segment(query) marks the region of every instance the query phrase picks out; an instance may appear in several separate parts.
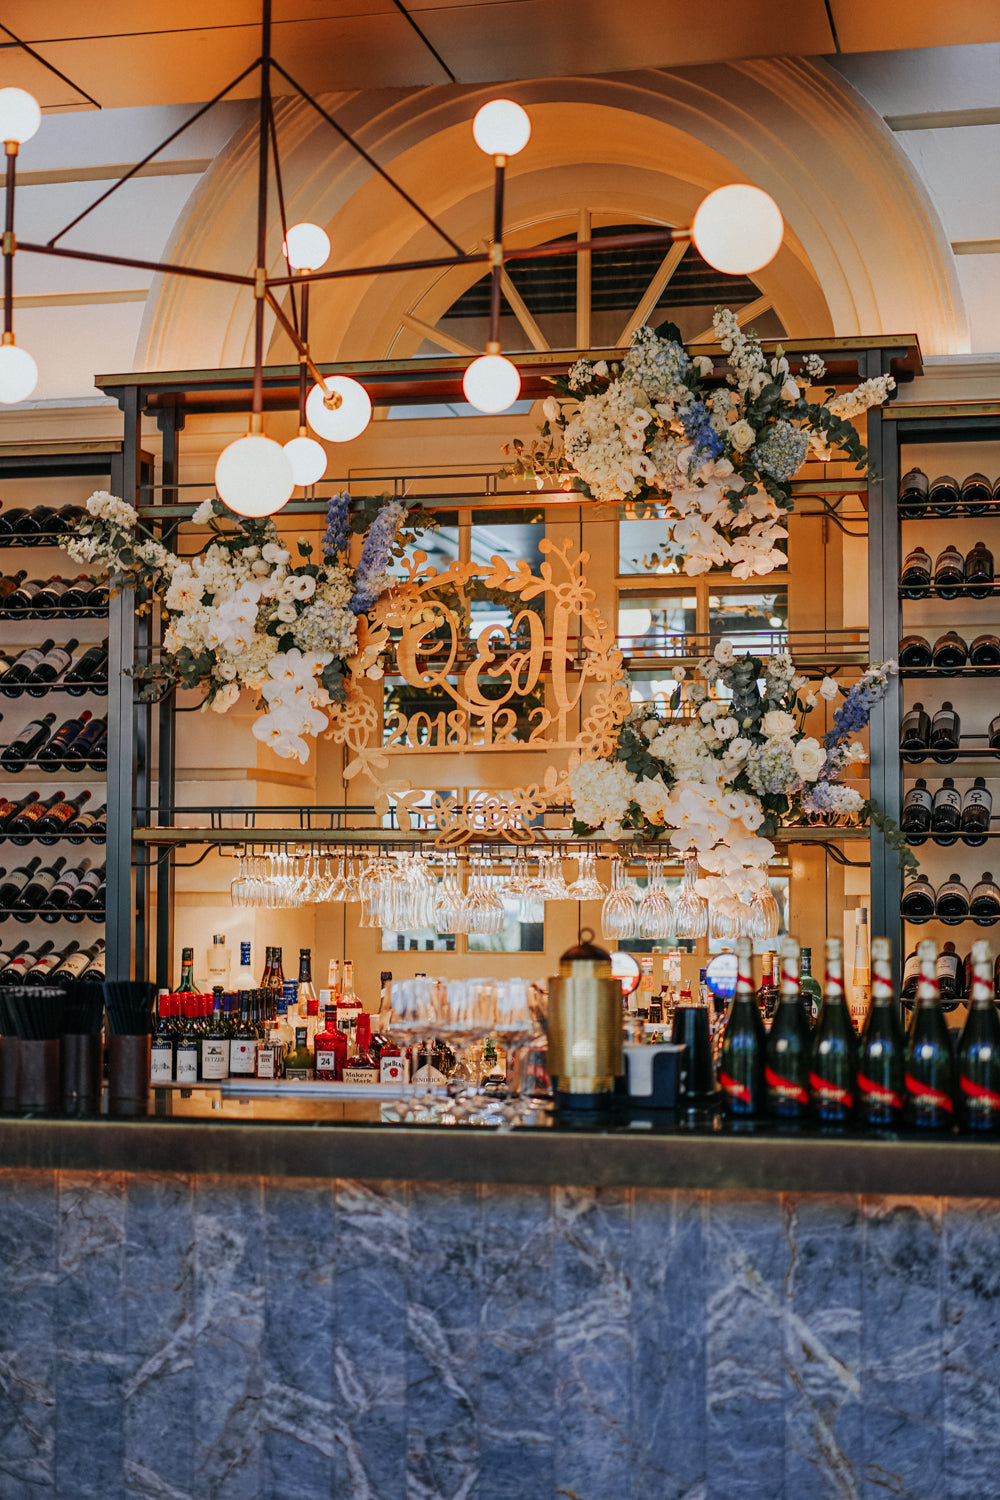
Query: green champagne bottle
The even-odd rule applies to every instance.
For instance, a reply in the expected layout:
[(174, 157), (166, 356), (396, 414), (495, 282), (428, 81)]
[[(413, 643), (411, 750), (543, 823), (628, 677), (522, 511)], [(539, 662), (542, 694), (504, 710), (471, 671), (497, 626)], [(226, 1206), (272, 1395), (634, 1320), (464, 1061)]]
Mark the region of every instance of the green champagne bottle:
[(766, 1078), (768, 1111), (773, 1116), (783, 1119), (803, 1119), (809, 1111), (809, 1092), (810, 1030), (800, 992), (799, 975), (799, 950), (795, 939), (785, 938), (781, 945), (780, 991), (767, 1044)]
[(1000, 1022), (994, 998), (993, 965), (988, 942), (979, 939), (972, 946), (972, 990), (969, 1010), (958, 1048), (957, 1063), (961, 1124), (967, 1131), (1000, 1132)]
[(826, 969), (823, 1004), (813, 1037), (810, 1082), (814, 1113), (821, 1123), (829, 1127), (843, 1127), (852, 1121), (855, 1105), (857, 1040), (844, 993), (842, 941), (834, 937), (826, 940)]
[(955, 1067), (950, 1038), (940, 1003), (939, 983), (936, 974), (937, 961), (936, 945), (933, 940), (924, 940), (917, 947), (920, 977), (908, 1035), (905, 1057), (906, 1124), (922, 1131), (951, 1130), (955, 1121), (954, 1095)]
[(904, 1039), (899, 1017), (899, 1007), (892, 987), (891, 946), (888, 938), (876, 938), (872, 944), (872, 984), (870, 1005), (861, 1035), (857, 1078), (859, 1117), (866, 1125), (876, 1128), (896, 1128), (902, 1123), (904, 1087)]
[(751, 952), (752, 946), (749, 937), (737, 940), (738, 973), (736, 989), (724, 1033), (719, 1080), (727, 1113), (736, 1118), (762, 1116), (766, 1110), (766, 1085), (765, 1076), (766, 1040), (752, 976)]

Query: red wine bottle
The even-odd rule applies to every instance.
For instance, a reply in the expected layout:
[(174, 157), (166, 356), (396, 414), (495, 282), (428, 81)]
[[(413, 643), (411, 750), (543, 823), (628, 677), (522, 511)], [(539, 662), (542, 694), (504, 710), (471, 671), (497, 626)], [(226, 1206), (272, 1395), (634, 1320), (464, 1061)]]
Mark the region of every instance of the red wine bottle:
[(952, 600), (961, 592), (965, 581), (965, 558), (961, 551), (953, 544), (949, 544), (939, 555), (934, 566), (934, 581), (935, 591), (940, 598)]
[(91, 719), (72, 740), (62, 754), (63, 764), (68, 768), (78, 769), (82, 763), (92, 761), (97, 745), (107, 731), (107, 717)]
[(48, 737), (50, 727), (55, 721), (57, 715), (50, 713), (41, 719), (32, 721), (21, 730), (15, 737), (0, 753), (0, 764), (11, 774), (19, 774), (28, 762), (34, 759), (37, 753)]
[(95, 843), (104, 842), (106, 835), (106, 803), (92, 811), (83, 812), (68, 825), (65, 836), (68, 842), (75, 845), (81, 844), (85, 838)]
[(930, 830), (932, 813), (933, 800), (923, 777), (919, 777), (905, 795), (901, 812), (899, 825), (908, 843), (915, 846), (924, 843)]
[(9, 824), (27, 807), (39, 799), (39, 794), (36, 790), (28, 793), (18, 801), (13, 801), (5, 797), (0, 797), (0, 832), (6, 832)]
[(91, 711), (86, 710), (77, 717), (70, 718), (64, 721), (38, 753), (37, 758), (39, 765), (49, 770), (56, 770), (64, 758), (64, 753), (77, 737), (83, 728), (93, 717)]
[(81, 696), (89, 690), (95, 690), (98, 678), (106, 677), (108, 654), (108, 642), (91, 646), (75, 661), (71, 663), (63, 678), (62, 685), (71, 696)]
[(6, 874), (0, 883), (0, 909), (7, 912), (27, 887), (41, 865), (41, 858), (36, 856), (24, 865), (16, 867)]
[(54, 682), (70, 664), (73, 651), (79, 643), (76, 638), (71, 638), (64, 647), (52, 647), (34, 668), (26, 681), (27, 689), (30, 695), (35, 688)]
[(4, 831), (15, 845), (26, 845), (35, 832), (39, 823), (65, 796), (65, 792), (59, 791), (44, 801), (39, 799), (37, 793), (33, 800), (27, 801), (25, 806), (11, 819)]
[(28, 982), (28, 977), (39, 964), (44, 962), (47, 956), (51, 954), (55, 943), (49, 939), (34, 949), (21, 950), (0, 972), (0, 985), (20, 985)]
[(49, 890), (47, 900), (43, 903), (42, 920), (56, 921), (91, 866), (90, 859), (84, 859), (77, 865), (63, 870), (58, 879)]
[(78, 818), (85, 803), (90, 800), (92, 795), (89, 790), (84, 790), (74, 798), (60, 801), (41, 817), (36, 827), (38, 837), (58, 836)]
[(54, 645), (54, 640), (49, 638), (39, 647), (27, 648), (18, 655), (0, 680), (0, 692), (10, 697), (19, 697), (27, 680)]

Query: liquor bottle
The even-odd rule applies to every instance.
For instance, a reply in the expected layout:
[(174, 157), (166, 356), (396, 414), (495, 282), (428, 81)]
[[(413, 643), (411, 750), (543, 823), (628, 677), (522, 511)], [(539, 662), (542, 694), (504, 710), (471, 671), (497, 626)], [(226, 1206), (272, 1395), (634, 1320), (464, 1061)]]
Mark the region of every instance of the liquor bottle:
[(56, 920), (61, 911), (67, 904), (71, 896), (91, 866), (90, 859), (84, 859), (77, 865), (64, 870), (49, 892), (46, 904), (47, 910), (42, 913), (43, 920)]
[(8, 599), (19, 587), (22, 582), (27, 576), (26, 570), (22, 570), (15, 575), (0, 577), (0, 615), (6, 614), (8, 610)]
[(379, 1065), (373, 1050), (371, 1030), (371, 1016), (363, 1010), (358, 1016), (356, 1038), (355, 1054), (347, 1060), (342, 1069), (341, 1076), (343, 1081), (348, 1084), (363, 1085), (377, 1082), (379, 1078)]
[(950, 675), (966, 664), (968, 653), (967, 645), (963, 638), (954, 631), (948, 631), (938, 638), (933, 649), (933, 665), (944, 675)]
[(1000, 665), (1000, 638), (994, 632), (987, 632), (974, 638), (969, 648), (969, 664), (979, 666), (993, 666)]
[(55, 714), (50, 713), (38, 720), (33, 720), (21, 730), (0, 753), (0, 765), (11, 774), (19, 774), (28, 762), (32, 760), (48, 737), (49, 731), (56, 718)]
[(347, 1037), (337, 1026), (335, 1005), (328, 1005), (324, 1012), (324, 1024), (316, 1032), (313, 1040), (314, 1076), (317, 1081), (334, 1081), (340, 1079), (347, 1061)]
[(809, 1098), (810, 1028), (803, 1005), (799, 984), (799, 952), (795, 939), (785, 938), (781, 946), (781, 984), (771, 1029), (767, 1038), (765, 1076), (768, 1113), (780, 1119), (803, 1119), (808, 1112)]
[(919, 518), (925, 516), (929, 494), (929, 481), (927, 475), (916, 466), (901, 477), (898, 501), (900, 519)]
[(81, 844), (87, 837), (91, 842), (100, 843), (106, 840), (106, 820), (107, 808), (105, 803), (95, 810), (82, 813), (69, 824), (66, 830), (67, 841), (73, 844)]
[(87, 709), (78, 716), (65, 720), (38, 752), (37, 758), (39, 765), (46, 769), (56, 770), (62, 761), (64, 753), (86, 723), (94, 716)]
[(283, 953), (281, 945), (275, 945), (273, 952), (273, 958), (270, 988), (265, 997), (265, 1002), (267, 1007), (268, 1019), (274, 1019), (278, 1012), (279, 1002), (283, 999), (285, 992), (285, 978), (283, 970)]
[(923, 636), (912, 634), (902, 638), (900, 642), (898, 657), (900, 667), (906, 669), (921, 669), (931, 666), (933, 659), (933, 653), (929, 641)]
[(900, 593), (906, 598), (914, 599), (927, 596), (930, 589), (932, 561), (930, 556), (924, 548), (917, 546), (904, 559), (900, 576)]
[(285, 1076), (287, 1080), (308, 1081), (314, 1077), (315, 1068), (313, 1051), (308, 1044), (308, 1034), (306, 1026), (297, 1026), (295, 1030), (295, 1045), (285, 1060)]
[(842, 942), (834, 937), (826, 940), (826, 971), (823, 1003), (813, 1036), (809, 1079), (814, 1114), (826, 1126), (842, 1127), (850, 1122), (854, 1113), (857, 1063), (857, 1038), (845, 1000), (843, 974)]
[(181, 957), (181, 971), (179, 980), (176, 986), (175, 993), (183, 993), (194, 992), (196, 988), (193, 969), (194, 955), (192, 947), (183, 947)]
[(36, 834), (40, 841), (46, 843), (53, 843), (79, 816), (83, 807), (93, 794), (86, 790), (73, 799), (64, 799), (58, 802), (37, 821)]
[(983, 541), (978, 541), (965, 559), (965, 576), (968, 594), (975, 598), (984, 598), (989, 596), (993, 589), (995, 575), (993, 555)]
[(984, 844), (990, 827), (992, 807), (992, 798), (984, 777), (975, 777), (973, 786), (967, 789), (963, 798), (961, 820), (961, 836), (964, 844), (974, 847)]
[(244, 990), (239, 994), (240, 1008), (239, 1014), (230, 1043), (230, 1055), (229, 1068), (231, 1077), (254, 1077), (256, 1072), (256, 1052), (258, 1039), (252, 1024), (251, 1013), (251, 992)]
[(42, 642), (41, 647), (30, 647), (19, 653), (0, 681), (0, 692), (9, 697), (21, 696), (24, 686), (34, 670), (54, 646), (54, 640), (50, 638)]
[(738, 971), (737, 984), (724, 1032), (719, 1079), (727, 1112), (737, 1119), (763, 1115), (766, 1109), (766, 1040), (753, 982), (751, 964), (752, 945), (749, 938), (742, 937), (737, 940)]
[[(274, 948), (270, 945), (266, 945), (265, 950), (265, 960), (264, 967), (258, 987), (266, 992), (270, 990), (273, 965), (274, 961)], [(252, 990), (257, 987), (252, 983), (247, 987)]]
[(196, 994), (189, 992), (181, 995), (182, 1017), (182, 1026), (177, 1037), (175, 1056), (175, 1077), (177, 1083), (191, 1086), (199, 1082), (200, 1070), (200, 1039), (196, 1013), (198, 998)]
[(0, 796), (0, 831), (7, 832), (11, 823), (28, 807), (39, 800), (39, 795), (38, 791), (33, 791), (16, 801)]
[(300, 1024), (304, 1023), (307, 1029), (307, 1043), (311, 1046), (316, 1033), (320, 1026), (319, 999), (311, 976), (311, 949), (301, 948), (299, 954), (299, 967), (297, 985), (297, 1002)]
[(991, 872), (985, 871), (981, 878), (972, 888), (969, 899), (969, 913), (975, 921), (976, 925), (991, 926), (1000, 918), (1000, 891), (993, 879)]
[(25, 681), (29, 694), (33, 694), (33, 689), (54, 682), (69, 665), (72, 659), (72, 652), (80, 642), (75, 638), (71, 638), (64, 647), (52, 646), (35, 666)]
[(342, 990), (337, 1007), (337, 1025), (347, 1033), (349, 1054), (353, 1056), (355, 1048), (357, 1020), (364, 1008), (355, 992), (353, 982), (353, 961), (345, 958), (343, 968), (344, 976)]
[(64, 799), (65, 794), (62, 790), (43, 801), (36, 797), (26, 803), (16, 815), (12, 816), (5, 829), (7, 835), (15, 845), (23, 846), (28, 844), (47, 813), (51, 811)]
[(907, 1124), (921, 1130), (950, 1129), (954, 1121), (954, 1056), (946, 1022), (941, 1011), (936, 974), (936, 954), (934, 941), (924, 940), (918, 946), (920, 973), (916, 1001), (910, 1022), (905, 1053), (905, 1115)]
[(107, 947), (104, 939), (100, 939), (85, 949), (73, 942), (64, 949), (60, 961), (49, 977), (62, 980), (86, 978), (88, 982), (103, 981), (104, 975), (104, 955)]
[(67, 911), (98, 910), (98, 893), (105, 879), (105, 866), (88, 871), (70, 895), (67, 905)]
[(860, 905), (855, 911), (855, 947), (852, 986), (849, 1010), (855, 1031), (860, 1034), (867, 1016), (871, 995), (871, 981), (869, 948), (868, 909)]
[(174, 1003), (177, 998), (162, 990), (158, 998), (158, 1023), (151, 1039), (150, 1050), (150, 1085), (172, 1083), (175, 1076), (174, 1056), (175, 1046), (174, 1019)]
[(906, 836), (907, 844), (919, 845), (925, 842), (931, 827), (933, 800), (924, 778), (920, 776), (907, 791), (904, 798), (900, 818), (900, 828)]
[(961, 829), (962, 796), (955, 787), (953, 778), (946, 776), (934, 795), (932, 806), (930, 833), (934, 842), (942, 846), (949, 846), (956, 843)]
[(1000, 1022), (994, 998), (993, 969), (988, 944), (983, 940), (977, 940), (972, 947), (972, 981), (971, 1002), (957, 1050), (956, 1064), (960, 1121), (964, 1129), (975, 1132), (1000, 1130)]
[(935, 905), (935, 911), (937, 918), (947, 925), (957, 925), (969, 915), (970, 894), (958, 874), (954, 873), (938, 888)]
[(930, 746), (933, 759), (940, 763), (949, 763), (954, 761), (960, 747), (961, 731), (960, 717), (950, 700), (945, 700), (938, 711), (934, 715), (931, 723)]
[(225, 1031), (222, 1009), (223, 988), (215, 984), (212, 995), (211, 1012), (201, 1044), (201, 1073), (203, 1081), (218, 1081), (229, 1077), (230, 1043)]
[(971, 515), (982, 515), (990, 508), (992, 496), (992, 488), (989, 481), (983, 474), (976, 472), (966, 477), (961, 487), (961, 508), (964, 513)]
[(934, 564), (934, 588), (939, 597), (945, 599), (954, 599), (962, 591), (965, 581), (965, 559), (961, 551), (953, 544), (949, 544), (939, 555)]
[(101, 678), (106, 676), (108, 657), (108, 642), (102, 644), (90, 646), (76, 661), (71, 663), (63, 679), (63, 687), (72, 696), (81, 696)]
[(641, 955), (639, 959), (640, 976), (638, 985), (627, 998), (628, 1002), (628, 1010), (633, 1013), (642, 1010), (648, 1018), (649, 1007), (653, 994), (654, 987), (653, 976), (654, 960), (652, 955)]
[(212, 943), (206, 953), (206, 968), (208, 984), (213, 990), (217, 987), (223, 992), (228, 988), (230, 980), (230, 955), (225, 943), (225, 934), (215, 934), (212, 939)]
[(900, 905), (901, 915), (909, 922), (918, 923), (928, 921), (935, 913), (936, 893), (926, 874), (919, 874), (907, 882), (902, 895)]
[(925, 759), (930, 737), (930, 718), (925, 710), (922, 702), (915, 702), (913, 706), (903, 717), (900, 728), (900, 749), (906, 760), (912, 763), (920, 763)]
[(775, 956), (774, 952), (766, 952), (761, 956), (762, 972), (761, 985), (757, 992), (757, 1001), (763, 1019), (769, 1019), (773, 1016), (779, 993), (774, 977)]
[(871, 1003), (861, 1036), (858, 1052), (857, 1092), (859, 1118), (865, 1125), (875, 1128), (897, 1128), (902, 1120), (904, 1104), (904, 1038), (893, 993), (890, 944), (887, 938), (875, 938), (872, 943), (873, 969)]
[(50, 865), (38, 869), (12, 904), (15, 920), (29, 923), (33, 918), (33, 913), (47, 904), (50, 893), (58, 880), (66, 864), (66, 858), (61, 856)]
[(811, 966), (811, 947), (801, 947), (799, 955), (799, 986), (804, 1009), (809, 1025), (813, 1026), (818, 1018), (822, 1002), (822, 987), (812, 973)]
[(85, 762), (93, 763), (97, 760), (96, 750), (98, 743), (107, 730), (107, 718), (92, 718), (80, 731), (63, 753), (63, 764), (68, 769), (80, 769)]
[(954, 942), (946, 941), (937, 957), (935, 975), (938, 985), (938, 991), (944, 1012), (954, 1010), (965, 994), (965, 975), (964, 966), (956, 950)]
[(950, 475), (941, 475), (931, 482), (929, 493), (929, 506), (931, 514), (938, 516), (947, 516), (955, 514), (959, 509), (961, 502), (961, 493), (959, 483)]
[(26, 888), (41, 865), (41, 859), (35, 856), (27, 864), (17, 867), (6, 873), (0, 884), (0, 910), (7, 912)]
[(17, 947), (13, 952), (11, 959), (0, 971), (0, 985), (20, 985), (25, 983), (27, 976), (37, 964), (54, 949), (54, 942), (47, 940), (35, 949)]

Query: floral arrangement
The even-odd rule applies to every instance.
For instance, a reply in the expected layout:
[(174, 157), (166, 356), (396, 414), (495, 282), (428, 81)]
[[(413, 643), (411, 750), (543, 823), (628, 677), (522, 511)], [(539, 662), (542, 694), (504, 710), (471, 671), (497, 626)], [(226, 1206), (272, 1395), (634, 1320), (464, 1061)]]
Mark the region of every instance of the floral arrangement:
[(713, 325), (731, 369), (725, 385), (705, 390), (701, 383), (713, 372), (713, 360), (688, 355), (673, 324), (639, 328), (621, 363), (581, 360), (555, 382), (563, 400), (551, 395), (543, 404), (545, 422), (535, 443), (513, 442), (515, 461), (502, 474), (568, 481), (599, 502), (664, 502), (675, 551), (684, 555), (684, 571), (691, 576), (716, 567), (729, 567), (738, 579), (764, 575), (787, 562), (779, 544), (788, 534), (781, 520), (793, 507), (789, 485), (809, 454), (828, 459), (836, 447), (864, 470), (868, 455), (849, 419), (886, 400), (895, 383), (891, 375), (872, 378), (845, 395), (827, 388), (822, 404), (808, 401), (805, 393), (827, 374), (821, 358), (811, 354), (803, 361), (803, 379), (793, 376), (780, 345), (769, 361), (754, 333), (742, 331), (732, 310), (717, 309)]
[[(140, 697), (153, 698), (176, 686), (208, 689), (204, 706), (222, 714), (234, 705), (244, 687), (257, 693), (265, 710), (254, 722), (253, 735), (282, 756), (308, 760), (309, 740), (329, 727), (329, 716), (344, 699), (347, 662), (359, 649), (359, 621), (389, 586), (389, 565), (416, 533), (404, 526), (411, 501), (388, 499), (353, 506), (348, 492), (332, 496), (319, 560), (306, 537), (298, 538), (298, 563), (282, 544), (274, 520), (238, 517), (216, 498), (206, 499), (193, 513), (194, 524), (209, 527), (209, 538), (198, 555), (181, 559), (141, 526), (135, 507), (102, 490), (87, 500), (88, 517), (64, 546), (76, 561), (104, 563), (113, 589), (134, 588), (145, 603), (159, 598), (164, 627), (159, 660), (134, 669)], [(347, 556), (352, 532), (365, 536), (356, 567)], [(381, 675), (376, 663), (368, 671)]]
[[(641, 841), (666, 835), (679, 852), (694, 847), (705, 875), (698, 892), (711, 899), (764, 889), (765, 867), (776, 851), (770, 840), (788, 822), (875, 822), (906, 864), (916, 863), (896, 825), (854, 788), (841, 782), (845, 770), (866, 760), (865, 746), (850, 737), (866, 727), (873, 707), (885, 694), (896, 663), (873, 664), (847, 693), (822, 741), (805, 733), (805, 719), (818, 700), (787, 655), (736, 657), (727, 639), (695, 669), (701, 681), (687, 680), (683, 666), (672, 669), (676, 684), (664, 716), (638, 704), (620, 729), (615, 757), (581, 762), (569, 774), (577, 833), (603, 829), (611, 838), (628, 831)], [(819, 685), (818, 696), (833, 702), (843, 690), (828, 676)]]

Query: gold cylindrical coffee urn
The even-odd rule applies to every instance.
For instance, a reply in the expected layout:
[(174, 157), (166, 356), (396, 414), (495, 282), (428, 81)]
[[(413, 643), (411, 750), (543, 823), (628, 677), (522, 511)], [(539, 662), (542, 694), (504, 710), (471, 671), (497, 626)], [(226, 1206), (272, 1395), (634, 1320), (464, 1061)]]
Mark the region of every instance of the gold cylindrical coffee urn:
[(562, 1109), (594, 1109), (610, 1102), (617, 1078), (623, 1074), (622, 1032), (622, 986), (612, 975), (610, 955), (592, 943), (592, 930), (583, 929), (580, 943), (561, 956), (559, 977), (550, 980), (548, 1014), (548, 1065), (557, 1104)]

